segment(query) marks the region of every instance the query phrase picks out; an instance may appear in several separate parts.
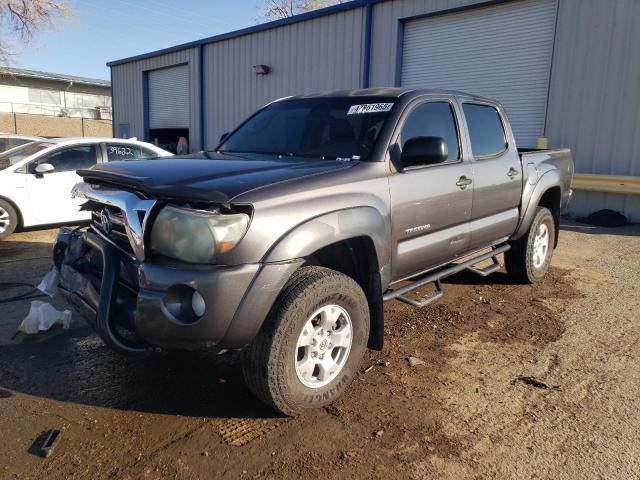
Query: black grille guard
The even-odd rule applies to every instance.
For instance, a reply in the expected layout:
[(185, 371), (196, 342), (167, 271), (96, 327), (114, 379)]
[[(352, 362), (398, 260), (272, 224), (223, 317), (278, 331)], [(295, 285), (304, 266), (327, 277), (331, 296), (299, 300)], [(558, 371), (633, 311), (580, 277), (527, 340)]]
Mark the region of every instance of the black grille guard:
[[(90, 309), (95, 315), (95, 321), (93, 325), (101, 339), (111, 348), (125, 355), (136, 355), (151, 352), (153, 348), (138, 341), (131, 340), (122, 336), (113, 323), (113, 314), (116, 302), (120, 268), (120, 255), (116, 247), (92, 232), (76, 230), (72, 231), (62, 229), (54, 249), (54, 260), (61, 272), (61, 289), (70, 300), (84, 310)], [(103, 267), (99, 294), (86, 279), (81, 272), (75, 269), (77, 263), (81, 260), (88, 247), (101, 255)]]

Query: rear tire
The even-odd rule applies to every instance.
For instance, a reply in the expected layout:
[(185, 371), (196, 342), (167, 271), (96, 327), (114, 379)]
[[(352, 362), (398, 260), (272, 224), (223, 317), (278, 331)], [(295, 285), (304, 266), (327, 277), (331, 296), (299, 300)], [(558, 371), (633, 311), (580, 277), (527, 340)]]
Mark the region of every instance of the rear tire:
[(553, 253), (555, 241), (555, 224), (553, 216), (547, 208), (538, 206), (529, 229), (525, 235), (511, 243), (511, 249), (505, 252), (505, 264), (507, 272), (520, 282), (532, 284), (542, 279), (548, 271)]
[(7, 237), (14, 232), (18, 224), (18, 217), (16, 212), (14, 208), (11, 204), (4, 200), (0, 199), (0, 240), (3, 240)]
[(245, 352), (243, 371), (246, 384), (259, 399), (285, 415), (295, 416), (307, 409), (322, 407), (336, 400), (350, 383), (359, 369), (369, 336), (369, 311), (366, 296), (358, 284), (348, 276), (326, 268), (312, 266), (299, 269), (291, 278), (278, 298), (258, 335)]

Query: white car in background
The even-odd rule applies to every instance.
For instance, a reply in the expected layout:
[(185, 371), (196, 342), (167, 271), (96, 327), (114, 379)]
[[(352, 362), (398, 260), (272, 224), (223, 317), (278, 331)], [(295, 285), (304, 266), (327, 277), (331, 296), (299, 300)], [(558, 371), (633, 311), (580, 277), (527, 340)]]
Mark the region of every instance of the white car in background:
[(41, 141), (46, 139), (40, 137), (30, 136), (11, 134), (6, 134), (0, 133), (0, 154), (6, 151), (25, 144), (35, 141)]
[(0, 154), (0, 240), (12, 233), (18, 227), (29, 227), (62, 223), (80, 222), (90, 219), (90, 213), (79, 209), (82, 199), (71, 199), (71, 188), (82, 179), (76, 174), (76, 170), (89, 168), (98, 163), (123, 160), (144, 159), (173, 156), (172, 154), (151, 144), (134, 140), (95, 138), (58, 138), (36, 141), (19, 146)]

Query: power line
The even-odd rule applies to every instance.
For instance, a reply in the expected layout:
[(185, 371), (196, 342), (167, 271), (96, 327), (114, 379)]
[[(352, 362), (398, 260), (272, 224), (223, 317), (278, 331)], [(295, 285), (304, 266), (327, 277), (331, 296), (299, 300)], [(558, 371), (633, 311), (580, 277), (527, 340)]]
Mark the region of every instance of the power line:
[[(87, 25), (86, 28), (92, 30), (96, 29), (101, 32), (103, 32), (109, 37), (109, 41), (115, 41), (122, 45), (127, 45), (125, 46), (131, 47), (131, 42), (127, 41), (126, 38), (119, 34), (114, 34), (114, 32), (107, 27), (101, 25), (97, 25), (93, 24), (91, 25)], [(110, 21), (116, 22), (114, 19)]]
[[(242, 26), (225, 21), (209, 17), (207, 17), (207, 20), (210, 20), (215, 23), (234, 29), (234, 30), (242, 28)], [(154, 3), (181, 13), (185, 14), (185, 9), (176, 7), (172, 5), (167, 4), (154, 0)]]
[[(136, 20), (136, 28), (143, 28), (150, 32), (157, 34), (159, 29), (153, 28), (150, 24), (156, 24), (162, 31), (164, 36), (168, 34), (174, 38), (180, 43), (184, 42), (184, 38), (178, 35), (171, 26), (152, 20), (146, 20), (140, 21)], [(90, 7), (109, 12), (112, 16), (114, 13), (122, 18), (127, 14), (116, 10), (115, 12), (111, 9), (105, 7), (101, 5), (97, 5), (84, 0), (75, 0), (78, 2)], [(116, 22), (121, 25), (122, 22), (114, 19), (110, 16), (101, 16), (100, 21)], [(113, 36), (114, 39), (121, 35), (121, 31), (116, 34), (115, 32), (110, 32)], [(130, 17), (125, 19), (130, 22)]]
[[(141, 5), (129, 2), (125, 0), (115, 0), (121, 3), (134, 7), (149, 11), (157, 15), (161, 15), (171, 19), (175, 21), (181, 21), (185, 23), (188, 23), (201, 26), (202, 27), (210, 28), (212, 27), (208, 24), (180, 17), (160, 11)], [(209, 31), (206, 35), (210, 35)]]

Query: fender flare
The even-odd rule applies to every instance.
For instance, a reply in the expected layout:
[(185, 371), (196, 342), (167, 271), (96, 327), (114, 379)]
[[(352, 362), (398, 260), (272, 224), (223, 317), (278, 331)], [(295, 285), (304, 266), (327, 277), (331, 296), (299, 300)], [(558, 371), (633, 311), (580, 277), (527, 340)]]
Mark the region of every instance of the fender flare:
[[(527, 232), (535, 214), (536, 208), (539, 204), (541, 198), (550, 188), (557, 187), (561, 188), (561, 198), (562, 196), (562, 183), (559, 170), (553, 169), (544, 173), (534, 185), (526, 184), (523, 193), (523, 212), (518, 226), (515, 233), (512, 238), (517, 239), (521, 237)], [(529, 199), (526, 206), (524, 206), (524, 201), (527, 197)]]
[(265, 255), (263, 262), (270, 263), (288, 261), (310, 255), (321, 248), (341, 241), (359, 237), (367, 237), (372, 240), (375, 250), (379, 268), (383, 277), (383, 286), (385, 274), (390, 274), (390, 239), (389, 228), (383, 216), (376, 208), (368, 206), (358, 206), (338, 210), (323, 214), (305, 221), (284, 234)]
[[(302, 222), (280, 237), (266, 254), (261, 261), (262, 266), (245, 295), (221, 343), (230, 348), (240, 347), (250, 342), (257, 334), (267, 315), (264, 306), (271, 308), (279, 293), (291, 276), (303, 263), (302, 257), (310, 255), (321, 248), (343, 240), (366, 236), (372, 240), (375, 249), (380, 276), (376, 275), (378, 281), (390, 273), (389, 237), (387, 223), (378, 210), (372, 207), (360, 206), (329, 212)], [(382, 315), (382, 296), (380, 293), (379, 304), (372, 315), (373, 331), (378, 333), (368, 340), (372, 348), (382, 349), (383, 320)]]

